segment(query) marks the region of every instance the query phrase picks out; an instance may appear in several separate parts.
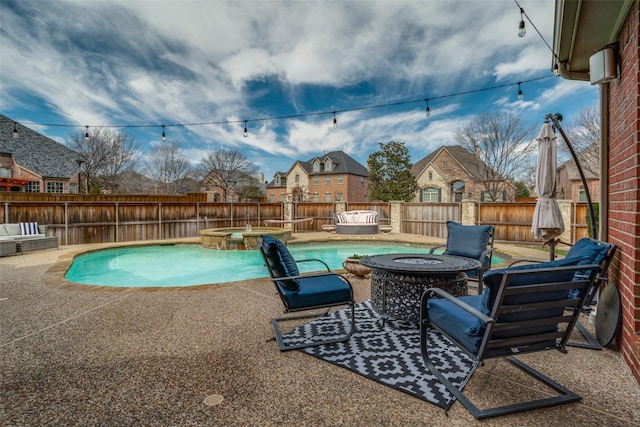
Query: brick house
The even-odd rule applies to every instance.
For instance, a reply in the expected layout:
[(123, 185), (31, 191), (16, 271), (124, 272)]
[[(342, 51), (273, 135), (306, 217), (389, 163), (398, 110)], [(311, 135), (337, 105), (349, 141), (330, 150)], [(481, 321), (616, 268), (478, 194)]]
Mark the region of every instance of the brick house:
[[(479, 201), (512, 201), (515, 196), (515, 186), (507, 180), (501, 179), (493, 185), (486, 186), (485, 174), (482, 172), (488, 168), (477, 155), (458, 145), (441, 147), (420, 160), (412, 166), (411, 171), (420, 188), (413, 201), (418, 202), (460, 202), (464, 199)], [(493, 191), (495, 197), (491, 197), (490, 191)]]
[(79, 193), (80, 187), (81, 155), (67, 147), (0, 114), (0, 191), (12, 191), (54, 193)]
[[(568, 199), (574, 201), (587, 201), (585, 190), (577, 167), (574, 160), (570, 159), (559, 166), (557, 170), (556, 188), (557, 192), (558, 199)], [(595, 157), (589, 156), (579, 156), (579, 160), (585, 177), (592, 200), (599, 200), (600, 196), (600, 174), (595, 172), (599, 170), (599, 165), (595, 164)]]
[(267, 201), (272, 202), (294, 201), (327, 202), (343, 201), (348, 202), (367, 202), (369, 182), (367, 168), (342, 151), (334, 151), (323, 155), (314, 157), (306, 161), (297, 160), (288, 172), (276, 172), (273, 179), (267, 186)]
[(241, 192), (247, 187), (256, 187), (264, 196), (265, 188), (264, 179), (262, 173), (256, 178), (246, 173), (238, 171), (224, 171), (225, 178), (221, 179), (219, 175), (214, 171), (210, 171), (201, 182), (200, 187), (200, 191), (207, 194), (207, 199), (212, 202), (240, 202), (246, 200), (241, 200)]
[(601, 133), (600, 149), (601, 157), (601, 193), (599, 198), (600, 206), (600, 235), (602, 239), (617, 245), (619, 249), (609, 271), (609, 283), (617, 287), (620, 295), (621, 309), (621, 325), (618, 329), (615, 342), (636, 380), (640, 383), (640, 138), (640, 45), (640, 4), (637, 0), (583, 1), (568, 1), (556, 0), (553, 64), (564, 78), (600, 84)]

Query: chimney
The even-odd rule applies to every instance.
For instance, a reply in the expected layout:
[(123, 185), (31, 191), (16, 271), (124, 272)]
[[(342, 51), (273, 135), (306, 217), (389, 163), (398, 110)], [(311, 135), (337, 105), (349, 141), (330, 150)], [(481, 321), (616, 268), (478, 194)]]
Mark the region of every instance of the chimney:
[(264, 183), (264, 174), (261, 172), (259, 172), (258, 175), (258, 180), (260, 183)]

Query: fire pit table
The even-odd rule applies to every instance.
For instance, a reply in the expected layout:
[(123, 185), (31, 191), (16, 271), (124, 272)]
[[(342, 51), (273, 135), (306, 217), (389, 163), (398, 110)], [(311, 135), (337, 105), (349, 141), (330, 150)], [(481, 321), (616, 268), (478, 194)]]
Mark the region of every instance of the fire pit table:
[(467, 278), (465, 271), (477, 269), (481, 266), (480, 261), (458, 256), (423, 254), (385, 254), (360, 258), (360, 264), (372, 268), (371, 279), (371, 296), (372, 308), (385, 319), (402, 320), (414, 323), (419, 323), (420, 317), (419, 309), (421, 296), (426, 289), (433, 287), (441, 288), (455, 296), (467, 295)]

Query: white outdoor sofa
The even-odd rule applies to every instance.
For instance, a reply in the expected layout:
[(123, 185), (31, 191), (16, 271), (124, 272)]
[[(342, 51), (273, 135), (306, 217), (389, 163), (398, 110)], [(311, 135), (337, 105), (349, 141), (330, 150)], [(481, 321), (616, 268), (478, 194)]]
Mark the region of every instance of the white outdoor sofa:
[(39, 225), (33, 221), (29, 223), (10, 223), (0, 224), (0, 256), (5, 256), (29, 252), (36, 250), (58, 248), (58, 238), (54, 236), (50, 237), (46, 237), (46, 226)]
[(364, 210), (356, 210), (354, 211), (347, 211), (335, 214), (335, 231), (339, 234), (350, 234), (354, 235), (365, 234), (378, 234), (378, 213), (374, 211)]

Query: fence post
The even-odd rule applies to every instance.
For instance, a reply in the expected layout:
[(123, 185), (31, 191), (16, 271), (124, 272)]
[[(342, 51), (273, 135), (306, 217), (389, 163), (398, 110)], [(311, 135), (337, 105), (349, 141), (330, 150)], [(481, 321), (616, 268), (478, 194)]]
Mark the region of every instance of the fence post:
[(9, 202), (5, 202), (5, 223), (9, 223)]
[(463, 200), (461, 203), (461, 224), (466, 225), (476, 225), (475, 217), (476, 219), (476, 203), (472, 201), (468, 200)]
[(392, 232), (396, 233), (400, 233), (402, 230), (402, 204), (405, 202), (399, 201), (390, 201), (389, 220), (392, 228)]

